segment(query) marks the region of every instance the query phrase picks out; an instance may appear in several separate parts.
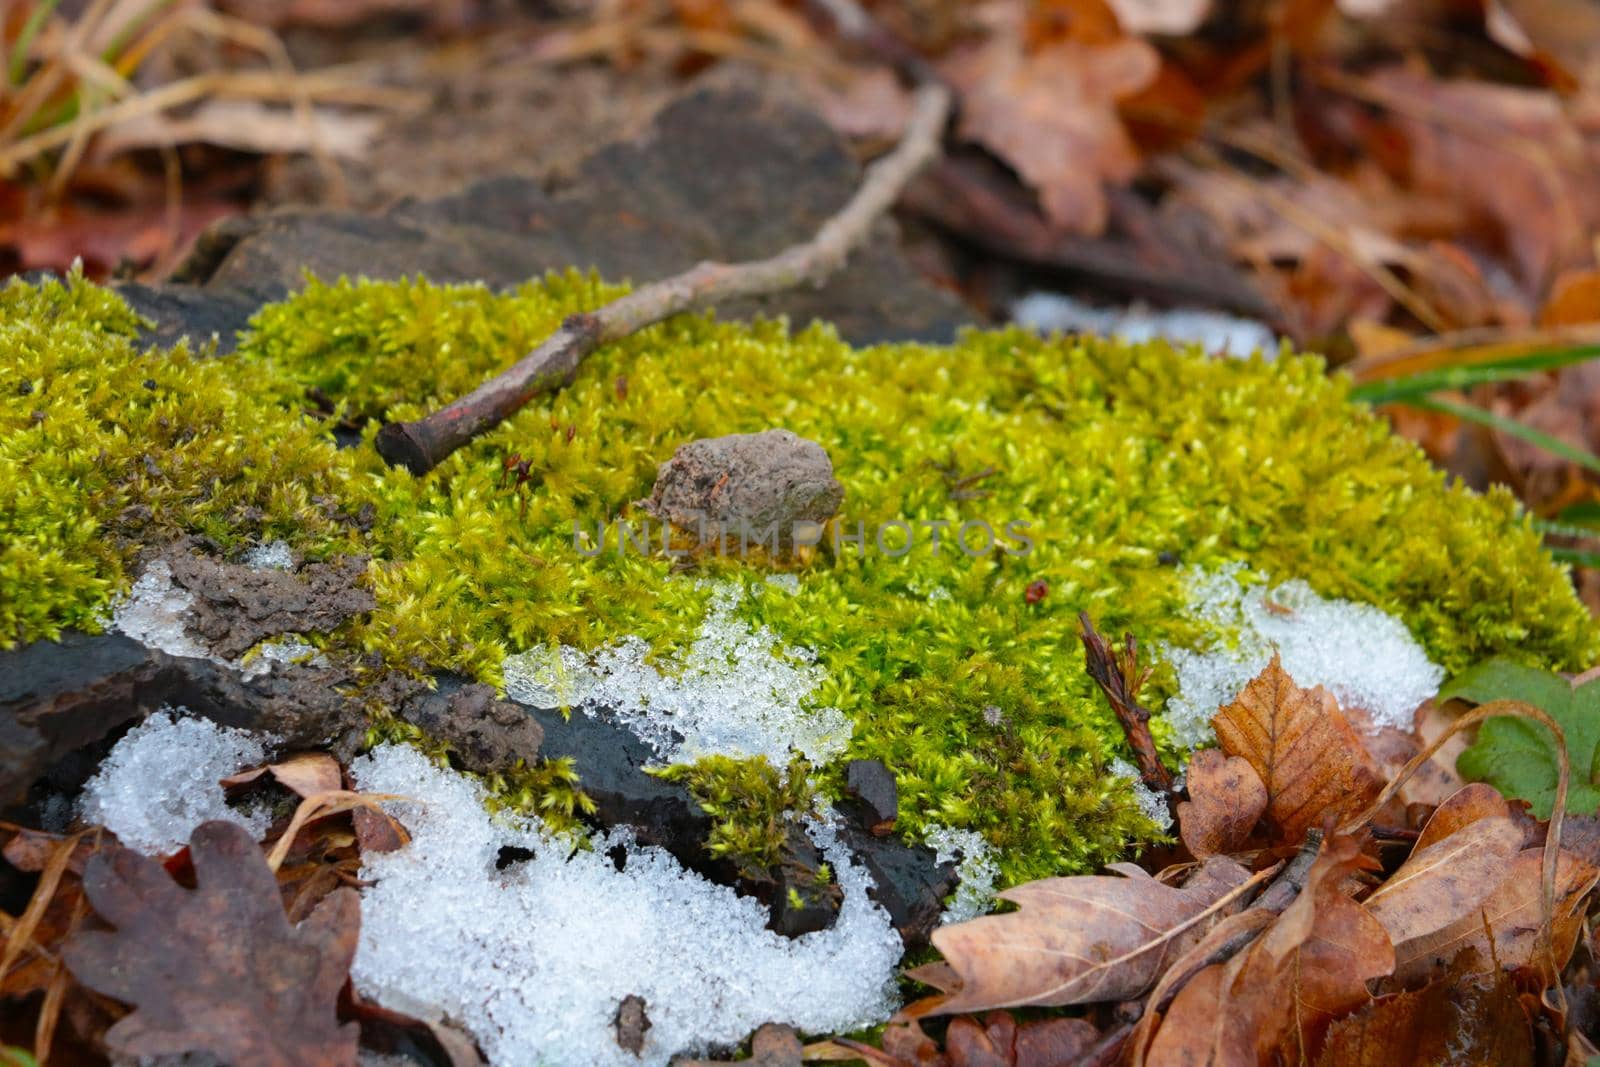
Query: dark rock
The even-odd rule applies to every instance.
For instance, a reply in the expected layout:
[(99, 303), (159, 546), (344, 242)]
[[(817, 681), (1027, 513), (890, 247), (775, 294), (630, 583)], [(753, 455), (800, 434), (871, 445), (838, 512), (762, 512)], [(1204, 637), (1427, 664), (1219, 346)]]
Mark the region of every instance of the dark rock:
[(136, 283), (122, 283), (114, 286), (135, 311), (155, 324), (141, 335), (141, 343), (146, 346), (172, 347), (185, 338), (196, 348), (215, 341), (217, 354), (234, 352), (238, 333), (244, 329), (261, 302), (248, 295), (225, 290), (214, 290), (179, 284), (152, 286)]
[(682, 529), (695, 532), (702, 542), (736, 540), (743, 543), (775, 543), (785, 551), (797, 543), (816, 544), (823, 525), (834, 516), (843, 498), (843, 486), (836, 480), (828, 454), (820, 445), (782, 428), (762, 432), (701, 439), (680, 446), (669, 460), (660, 465), (651, 497), (639, 503), (645, 511)]
[(908, 951), (925, 946), (942, 913), (945, 899), (959, 885), (955, 863), (939, 863), (935, 851), (923, 845), (907, 845), (896, 836), (878, 837), (848, 820), (842, 827), (841, 837), (870, 873), (875, 884), (868, 895), (887, 910)]
[(855, 803), (849, 806), (849, 813), (858, 819), (864, 828), (876, 836), (885, 836), (894, 830), (898, 812), (898, 799), (896, 778), (883, 762), (878, 760), (851, 760), (846, 767), (846, 788)]
[(631, 994), (621, 1000), (614, 1021), (617, 1044), (623, 1049), (637, 1056), (641, 1055), (646, 1039), (646, 1034), (652, 1025), (646, 1012), (647, 1004), (643, 997)]
[(498, 699), (493, 687), (456, 678), (441, 678), (437, 689), (419, 693), (400, 707), (401, 717), (419, 727), (431, 736), (449, 744), (464, 766), (479, 773), (509, 772), (520, 759), (531, 766), (538, 756), (544, 733), (543, 728), (518, 705)]
[(702, 846), (711, 830), (711, 821), (685, 788), (645, 773), (644, 768), (656, 762), (653, 751), (631, 731), (600, 716), (574, 710), (568, 718), (558, 709), (541, 709), (518, 705), (543, 728), (542, 756), (547, 759), (572, 758), (583, 790), (596, 804), (595, 820), (601, 827), (632, 826), (640, 843), (664, 848), (690, 868), (730, 881), (725, 868), (710, 861)]
[(843, 891), (832, 879), (824, 881), (821, 874), (822, 854), (799, 826), (791, 826), (784, 847), (784, 856), (776, 870), (775, 888), (768, 928), (790, 938), (832, 927), (843, 902)]
[(231, 668), (204, 660), (170, 656), (120, 635), (68, 632), (59, 642), (41, 641), (0, 653), (0, 737), (8, 742), (0, 759), (0, 804), (20, 800), (30, 784), (77, 750), (99, 742), (164, 705), (179, 705), (222, 724), (278, 734), (290, 747), (326, 747), (347, 760), (358, 748), (367, 721), (361, 706), (341, 692), (353, 680), (345, 671), (276, 665), (271, 672), (248, 680)]
[(308, 564), (293, 572), (224, 563), (194, 552), (181, 542), (164, 553), (174, 581), (194, 595), (195, 602), (185, 621), (188, 628), (204, 639), (215, 654), (235, 659), (263, 639), (286, 633), (326, 632), (375, 606), (374, 596), (359, 584), (366, 567), (366, 557), (350, 557), (335, 562)]
[[(480, 182), (451, 197), (398, 204), (382, 216), (306, 210), (226, 220), (209, 230), (169, 285), (123, 287), (141, 311), (158, 323), (152, 339), (219, 337), (225, 351), (249, 310), (301, 287), (306, 270), (328, 279), (350, 274), (382, 279), (423, 274), (438, 282), (479, 281), (506, 288), (554, 269), (591, 268), (612, 279), (642, 282), (674, 275), (705, 259), (739, 260), (767, 256), (808, 237), (852, 195), (860, 180), (859, 166), (824, 121), (807, 110), (760, 93), (738, 90), (699, 90), (664, 109), (643, 137), (601, 148), (568, 180), (499, 177)], [(787, 315), (798, 327), (816, 318), (834, 323), (846, 339), (859, 344), (904, 340), (947, 341), (971, 319), (957, 300), (920, 279), (900, 251), (893, 222), (886, 219), (845, 268), (824, 285), (728, 304), (719, 313), (729, 318)]]

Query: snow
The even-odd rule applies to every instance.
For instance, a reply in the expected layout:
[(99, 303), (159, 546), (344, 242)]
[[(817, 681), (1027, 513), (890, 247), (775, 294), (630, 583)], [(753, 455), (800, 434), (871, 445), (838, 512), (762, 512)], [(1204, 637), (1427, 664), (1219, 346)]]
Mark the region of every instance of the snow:
[(297, 664), (319, 667), (330, 667), (330, 661), (300, 635), (288, 634), (261, 642), (246, 654), (236, 664), (245, 680), (269, 674), (274, 664)]
[(1033, 291), (1014, 303), (1011, 310), (1016, 323), (1035, 330), (1098, 334), (1119, 337), (1134, 343), (1160, 338), (1179, 344), (1198, 343), (1206, 352), (1242, 357), (1260, 351), (1270, 358), (1278, 350), (1278, 341), (1273, 332), (1260, 322), (1213, 311), (1193, 309), (1154, 310), (1139, 304), (1123, 309), (1098, 308), (1063, 294)]
[(169, 564), (163, 560), (155, 560), (148, 565), (127, 594), (114, 602), (109, 627), (148, 646), (175, 656), (194, 658), (210, 658), (210, 651), (188, 632), (184, 617), (194, 606), (193, 596), (174, 582)]
[[(410, 829), (413, 842), (400, 852), (366, 856), (361, 939), (352, 975), (361, 994), (401, 1009), (418, 1004), (435, 1004), (475, 1035), (494, 1067), (666, 1064), (675, 1053), (735, 1044), (763, 1022), (777, 1021), (815, 1032), (847, 1031), (881, 1021), (896, 1008), (893, 979), (902, 946), (886, 915), (866, 894), (870, 880), (823, 822), (809, 826), (846, 895), (835, 927), (791, 940), (765, 930), (767, 914), (759, 904), (687, 871), (660, 849), (639, 846), (617, 831), (582, 850), (548, 835), (537, 820), (487, 815), (481, 786), (403, 746), (381, 746), (351, 766), (361, 790), (404, 794), (414, 801), (386, 804)], [(629, 994), (644, 997), (651, 1026), (639, 1058), (617, 1047), (613, 1022), (618, 1005)], [(497, 855), (507, 846), (531, 849), (535, 858), (496, 870)], [(627, 853), (620, 872), (607, 851), (620, 844)]]
[(1162, 831), (1170, 829), (1173, 821), (1171, 811), (1165, 799), (1145, 785), (1141, 775), (1133, 764), (1121, 758), (1111, 760), (1108, 770), (1114, 777), (1128, 780), (1136, 802), (1144, 815)]
[(988, 912), (993, 906), (999, 870), (987, 841), (976, 831), (956, 829), (932, 823), (924, 830), (923, 843), (935, 851), (937, 863), (957, 862), (958, 887), (941, 915), (940, 925), (949, 925), (975, 918)]
[(1269, 583), (1247, 584), (1245, 567), (1237, 564), (1210, 571), (1192, 569), (1187, 576), (1191, 612), (1219, 634), (1209, 648), (1197, 649), (1166, 647), (1159, 650), (1178, 674), (1179, 692), (1168, 701), (1166, 713), (1179, 743), (1192, 748), (1215, 739), (1209, 720), (1269, 663), (1274, 649), (1281, 653), (1283, 666), (1300, 687), (1325, 686), (1344, 707), (1358, 707), (1368, 712), (1374, 725), (1410, 730), (1415, 709), (1435, 694), (1444, 676), (1400, 620), (1371, 605), (1320, 597), (1303, 581), (1293, 580), (1271, 587)]
[(294, 555), (287, 542), (278, 540), (253, 547), (245, 553), (243, 560), (246, 565), (259, 570), (269, 569), (287, 571), (294, 570)]
[(123, 844), (149, 855), (168, 855), (186, 844), (193, 830), (203, 822), (221, 818), (244, 825), (258, 839), (270, 826), (268, 814), (235, 810), (227, 805), (219, 779), (265, 762), (267, 744), (273, 740), (192, 717), (181, 707), (163, 709), (148, 716), (115, 744), (95, 775), (86, 784), (79, 802), (79, 814), (87, 823), (107, 826)]
[(513, 700), (538, 707), (577, 707), (592, 715), (609, 714), (651, 746), (663, 763), (689, 762), (708, 754), (767, 758), (775, 767), (787, 766), (793, 749), (819, 765), (843, 753), (853, 729), (850, 720), (836, 709), (805, 706), (825, 676), (811, 649), (787, 647), (768, 627), (754, 628), (735, 615), (745, 593), (741, 585), (725, 582), (714, 589), (706, 616), (688, 649), (651, 664), (649, 644), (633, 636), (588, 655), (571, 647), (532, 650), (509, 657), (502, 663), (506, 691)]

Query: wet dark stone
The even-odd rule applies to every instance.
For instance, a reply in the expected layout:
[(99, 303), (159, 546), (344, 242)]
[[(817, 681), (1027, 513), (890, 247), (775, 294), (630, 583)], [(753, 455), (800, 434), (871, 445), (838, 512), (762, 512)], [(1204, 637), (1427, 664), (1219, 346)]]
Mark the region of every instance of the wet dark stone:
[(958, 882), (955, 863), (938, 863), (935, 851), (923, 845), (907, 845), (896, 836), (877, 837), (857, 824), (846, 821), (841, 836), (872, 876), (875, 885), (868, 895), (887, 910), (908, 951), (925, 946), (943, 911), (945, 897), (955, 890)]
[[(169, 285), (120, 287), (137, 309), (158, 324), (148, 339), (166, 344), (184, 335), (203, 343), (215, 336), (224, 352), (254, 309), (300, 288), (307, 269), (327, 280), (346, 275), (386, 279), (423, 274), (438, 282), (482, 281), (494, 288), (513, 286), (553, 269), (591, 268), (611, 279), (657, 280), (680, 272), (705, 259), (736, 260), (767, 256), (808, 237), (854, 193), (861, 168), (821, 118), (801, 108), (745, 89), (701, 89), (665, 108), (642, 137), (601, 147), (569, 180), (489, 177), (450, 197), (399, 203), (382, 215), (301, 210), (227, 219), (207, 231)], [(725, 305), (719, 313), (727, 319), (785, 314), (799, 327), (814, 319), (833, 322), (845, 338), (857, 344), (907, 340), (946, 341), (972, 320), (956, 299), (920, 279), (901, 252), (893, 222), (886, 219), (841, 272), (823, 286)]]
[(863, 827), (876, 836), (885, 836), (893, 831), (898, 815), (898, 796), (896, 779), (884, 763), (878, 760), (851, 760), (846, 767), (846, 786), (852, 802), (847, 808), (847, 813), (858, 820)]
[(366, 720), (361, 708), (338, 690), (351, 681), (346, 672), (276, 665), (270, 673), (248, 680), (231, 668), (205, 660), (169, 656), (121, 635), (68, 632), (58, 642), (38, 641), (0, 654), (0, 804), (18, 802), (33, 782), (76, 751), (99, 742), (164, 705), (179, 705), (221, 724), (278, 734), (288, 746), (327, 748), (347, 760), (359, 746)]
[(832, 927), (843, 902), (843, 892), (833, 879), (824, 880), (821, 873), (824, 857), (801, 828), (791, 826), (784, 848), (784, 856), (777, 869), (768, 929), (791, 938)]

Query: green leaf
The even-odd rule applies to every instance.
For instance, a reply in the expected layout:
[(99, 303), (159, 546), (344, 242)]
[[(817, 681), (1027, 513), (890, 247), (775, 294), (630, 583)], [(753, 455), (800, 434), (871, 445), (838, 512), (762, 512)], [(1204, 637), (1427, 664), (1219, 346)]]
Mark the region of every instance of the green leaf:
[[(1563, 728), (1571, 765), (1568, 811), (1588, 815), (1600, 808), (1600, 788), (1596, 784), (1596, 750), (1600, 743), (1600, 679), (1575, 689), (1561, 676), (1496, 658), (1479, 665), (1458, 676), (1440, 690), (1438, 701), (1458, 698), (1480, 704), (1502, 699), (1521, 701), (1543, 710)], [(1457, 769), (1467, 780), (1487, 782), (1508, 797), (1527, 800), (1538, 818), (1550, 817), (1557, 783), (1559, 762), (1554, 739), (1546, 727), (1519, 717), (1494, 717), (1480, 725), (1476, 741), (1458, 758)]]
[(1353, 400), (1376, 404), (1407, 401), (1445, 390), (1463, 390), (1476, 385), (1525, 377), (1530, 374), (1576, 364), (1600, 357), (1600, 345), (1584, 345), (1565, 349), (1541, 350), (1505, 359), (1435, 368), (1400, 378), (1367, 382), (1353, 387), (1349, 394)]
[(1465, 421), (1474, 422), (1522, 439), (1544, 450), (1592, 471), (1600, 472), (1600, 458), (1588, 450), (1577, 447), (1516, 420), (1473, 405), (1432, 397), (1416, 397), (1407, 402), (1418, 408), (1450, 414)]

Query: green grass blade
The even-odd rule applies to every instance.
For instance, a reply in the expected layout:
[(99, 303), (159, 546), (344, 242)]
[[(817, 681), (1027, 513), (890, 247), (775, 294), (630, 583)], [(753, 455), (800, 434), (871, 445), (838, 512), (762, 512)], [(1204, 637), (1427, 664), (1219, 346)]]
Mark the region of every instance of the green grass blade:
[(1486, 426), (1518, 438), (1591, 471), (1600, 473), (1600, 458), (1587, 450), (1574, 446), (1515, 420), (1473, 405), (1432, 397), (1418, 397), (1406, 401), (1416, 407), (1448, 414), (1463, 420)]
[(1396, 379), (1367, 382), (1353, 387), (1350, 393), (1352, 399), (1372, 404), (1408, 401), (1442, 390), (1463, 389), (1482, 384), (1515, 379), (1537, 372), (1565, 367), (1600, 357), (1600, 343), (1559, 349), (1541, 350), (1506, 359), (1439, 368)]
[(9, 84), (14, 88), (20, 86), (27, 72), (27, 61), (32, 42), (57, 7), (59, 0), (41, 0), (28, 17), (20, 32), (11, 55), (8, 71)]

